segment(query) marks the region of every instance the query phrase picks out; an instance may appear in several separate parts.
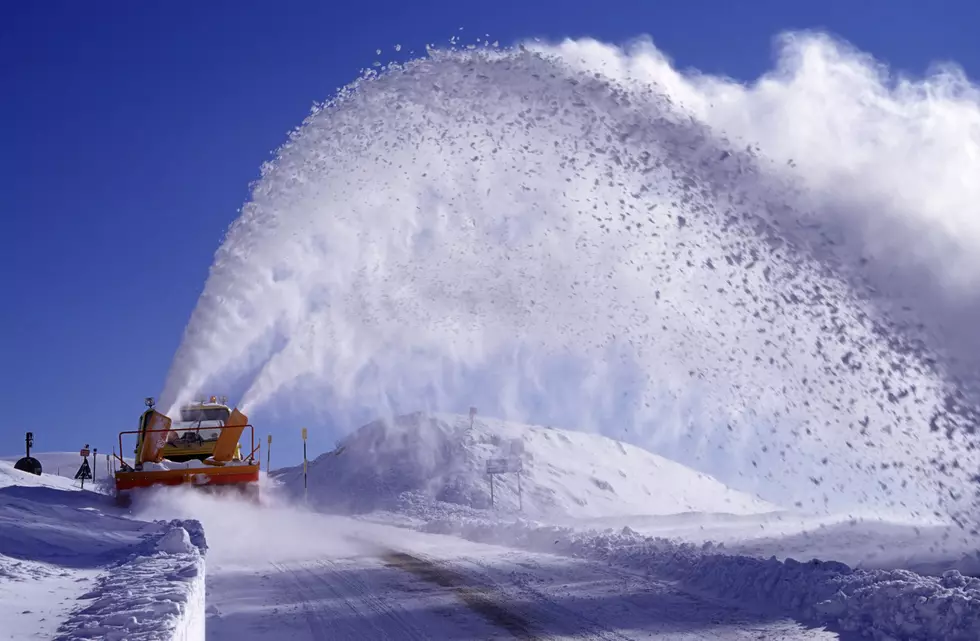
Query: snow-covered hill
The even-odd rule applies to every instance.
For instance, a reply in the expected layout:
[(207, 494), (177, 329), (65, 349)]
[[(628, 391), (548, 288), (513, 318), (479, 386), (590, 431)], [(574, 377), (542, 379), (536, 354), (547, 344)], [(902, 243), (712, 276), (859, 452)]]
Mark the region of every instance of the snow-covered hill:
[[(693, 511), (745, 514), (774, 511), (778, 507), (728, 487), (713, 478), (639, 448), (599, 435), (477, 417), (471, 426), (469, 416), (415, 413), (397, 418), (394, 422), (376, 421), (351, 434), (335, 450), (317, 458), (309, 464), (310, 501), (321, 506), (360, 512), (393, 507), (400, 501), (432, 500), (478, 509), (490, 507), (490, 490), (486, 467), (487, 459), (507, 456), (514, 442), (520, 443), (524, 469), (521, 479), (524, 512), (530, 515), (579, 518), (668, 514)], [(517, 475), (507, 474), (495, 476), (495, 503), (499, 509), (516, 509), (519, 503)], [(302, 465), (281, 470), (274, 474), (293, 492), (303, 491)]]

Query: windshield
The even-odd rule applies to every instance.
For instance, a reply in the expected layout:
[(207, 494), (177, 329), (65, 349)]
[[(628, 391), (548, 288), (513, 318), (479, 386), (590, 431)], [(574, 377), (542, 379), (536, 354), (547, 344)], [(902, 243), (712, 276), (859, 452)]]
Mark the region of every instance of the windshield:
[(219, 421), (226, 423), (230, 415), (230, 411), (226, 408), (186, 408), (181, 410), (181, 422), (193, 422), (195, 423), (203, 421)]

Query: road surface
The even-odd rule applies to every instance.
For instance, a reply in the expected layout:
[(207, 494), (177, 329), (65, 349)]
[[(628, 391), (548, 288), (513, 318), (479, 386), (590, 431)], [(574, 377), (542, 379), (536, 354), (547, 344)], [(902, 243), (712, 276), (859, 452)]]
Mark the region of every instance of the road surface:
[(260, 518), (251, 533), (241, 527), (217, 528), (209, 522), (208, 606), (207, 637), (209, 641), (251, 641), (331, 639), (357, 641), (406, 639), (411, 640), (527, 639), (640, 640), (824, 641), (839, 638), (835, 633), (804, 628), (792, 621), (749, 611), (734, 605), (686, 593), (670, 582), (629, 571), (586, 561), (474, 543), (331, 516), (283, 513), (283, 519)]

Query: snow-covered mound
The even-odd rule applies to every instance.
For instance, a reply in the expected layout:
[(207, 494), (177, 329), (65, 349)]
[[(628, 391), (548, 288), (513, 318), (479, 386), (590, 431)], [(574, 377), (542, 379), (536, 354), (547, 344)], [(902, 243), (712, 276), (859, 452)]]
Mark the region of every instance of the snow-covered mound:
[[(667, 514), (692, 511), (746, 514), (768, 512), (778, 508), (757, 498), (732, 489), (710, 477), (642, 449), (600, 435), (486, 419), (454, 415), (417, 413), (396, 418), (393, 422), (376, 421), (351, 434), (336, 449), (313, 460), (309, 466), (309, 500), (318, 506), (362, 512), (395, 507), (407, 499), (436, 501), (479, 509), (490, 507), (491, 497), (486, 466), (488, 459), (516, 455), (524, 462), (520, 480), (524, 512), (538, 516), (593, 517)], [(498, 509), (511, 510), (519, 507), (517, 474), (495, 475), (494, 498)], [(293, 492), (303, 492), (302, 465), (274, 473)]]

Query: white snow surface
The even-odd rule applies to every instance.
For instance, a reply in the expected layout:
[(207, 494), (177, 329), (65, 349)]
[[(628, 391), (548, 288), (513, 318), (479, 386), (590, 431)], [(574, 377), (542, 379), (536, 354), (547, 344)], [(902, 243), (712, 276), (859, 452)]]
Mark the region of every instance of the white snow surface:
[[(514, 440), (523, 448), (521, 486), (524, 513), (540, 516), (587, 518), (667, 514), (690, 511), (744, 514), (772, 512), (779, 508), (751, 495), (731, 489), (714, 478), (637, 447), (596, 434), (476, 417), (472, 424), (466, 415), (416, 413), (368, 424), (346, 438), (334, 451), (321, 455), (309, 464), (310, 500), (322, 507), (362, 512), (395, 505), (410, 495), (467, 507), (484, 508), (491, 504), (486, 464), (489, 459), (509, 456)], [(499, 509), (516, 510), (520, 504), (516, 474), (495, 475), (494, 500)], [(297, 494), (303, 491), (302, 465), (277, 471), (273, 474)]]
[(423, 531), (461, 536), (469, 540), (561, 554), (625, 566), (682, 582), (685, 587), (731, 600), (776, 607), (808, 624), (832, 626), (842, 631), (851, 631), (876, 639), (906, 639), (963, 641), (980, 639), (980, 579), (967, 577), (952, 569), (939, 576), (922, 576), (906, 570), (856, 570), (836, 561), (763, 558), (723, 553), (707, 542), (701, 546), (642, 535), (626, 527), (618, 533), (582, 533), (566, 527), (553, 526), (522, 520), (504, 522), (487, 519), (457, 519), (428, 522)]
[(76, 488), (71, 480), (55, 475), (34, 476), (15, 470), (10, 462), (0, 461), (0, 619), (3, 623), (0, 639), (57, 639), (61, 641), (89, 639), (160, 641), (203, 639), (205, 540), (199, 523), (190, 521), (142, 521), (129, 518), (102, 494)]

